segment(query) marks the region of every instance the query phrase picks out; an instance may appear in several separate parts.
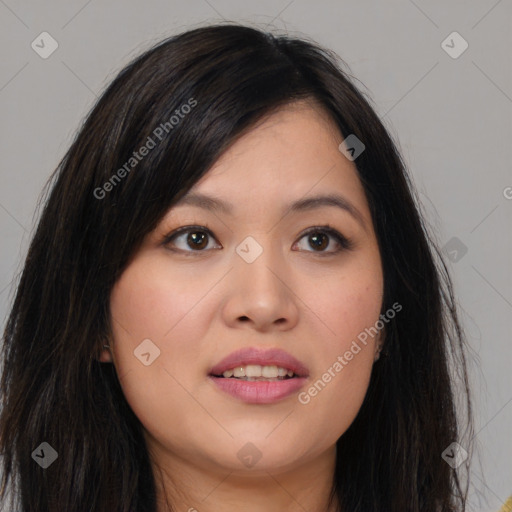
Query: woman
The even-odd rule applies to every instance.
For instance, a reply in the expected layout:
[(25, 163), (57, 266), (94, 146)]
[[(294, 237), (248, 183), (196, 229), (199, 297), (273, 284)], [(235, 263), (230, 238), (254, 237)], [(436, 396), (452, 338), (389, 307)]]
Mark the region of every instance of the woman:
[(309, 41), (271, 35), (250, 27), (226, 24), (195, 29), (165, 40), (124, 68), (98, 101), (57, 170), (29, 252), (4, 334), (1, 432), (4, 490), (11, 480), (16, 484), (14, 498), (23, 511), (113, 511), (222, 510), (401, 511), (464, 511), (466, 494), (457, 472), (469, 464), (456, 411), (452, 374), (461, 376), (469, 429), (471, 411), (464, 355), (464, 340), (457, 316), (449, 275), (417, 211), (403, 162), (391, 138), (366, 99), (340, 67), (335, 55)]

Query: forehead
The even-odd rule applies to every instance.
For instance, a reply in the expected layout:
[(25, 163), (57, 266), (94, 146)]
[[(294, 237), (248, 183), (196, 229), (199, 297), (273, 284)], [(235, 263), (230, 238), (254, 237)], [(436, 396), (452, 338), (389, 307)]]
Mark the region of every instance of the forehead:
[(286, 106), (267, 116), (240, 136), (218, 159), (210, 169), (194, 186), (191, 191), (207, 194), (211, 193), (229, 198), (234, 202), (262, 195), (266, 197), (295, 199), (309, 192), (314, 193), (333, 191), (342, 191), (357, 198), (363, 191), (355, 164), (346, 158), (339, 149), (343, 136), (327, 112), (311, 101), (302, 100)]
[(368, 212), (365, 195), (354, 164), (338, 149), (343, 137), (335, 124), (327, 113), (310, 102), (301, 101), (285, 107), (267, 116), (237, 139), (220, 157), (206, 174), (176, 203), (174, 207), (187, 206), (198, 207), (232, 217), (251, 215), (252, 218), (276, 214), (311, 211), (322, 206), (336, 206), (351, 214), (364, 227), (369, 225)]
[(267, 115), (244, 131), (221, 156), (212, 167), (211, 171), (226, 164), (230, 160), (260, 152), (267, 154), (274, 152), (282, 157), (287, 156), (293, 159), (293, 154), (300, 150), (301, 157), (307, 154), (320, 158), (327, 149), (336, 149), (343, 138), (336, 124), (328, 112), (314, 100), (306, 99), (287, 104)]

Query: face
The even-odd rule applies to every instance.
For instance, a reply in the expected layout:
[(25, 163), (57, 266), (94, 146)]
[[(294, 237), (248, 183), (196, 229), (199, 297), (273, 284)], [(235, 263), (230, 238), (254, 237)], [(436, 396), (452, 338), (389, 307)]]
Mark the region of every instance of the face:
[[(362, 341), (361, 333), (378, 322), (383, 299), (383, 278), (379, 251), (366, 198), (355, 167), (338, 148), (344, 138), (321, 110), (309, 103), (301, 102), (280, 109), (235, 142), (187, 195), (188, 199), (170, 209), (154, 231), (148, 234), (142, 246), (116, 284), (111, 295), (112, 353), (102, 352), (101, 361), (113, 361), (128, 403), (143, 425), (150, 450), (155, 457), (179, 458), (191, 464), (228, 471), (283, 470), (297, 467), (326, 452), (334, 453), (335, 443), (356, 417), (366, 393), (381, 332)], [(274, 365), (289, 370), (297, 361), (303, 366), (291, 378), (249, 381), (233, 377), (213, 377), (211, 373), (225, 357), (242, 349), (253, 350), (225, 364), (241, 367), (250, 375), (263, 367), (264, 377), (275, 375)], [(341, 202), (303, 202), (311, 197), (339, 195)], [(200, 194), (224, 203), (224, 208), (206, 200), (190, 199), (191, 194)], [(284, 351), (277, 355), (268, 349)]]

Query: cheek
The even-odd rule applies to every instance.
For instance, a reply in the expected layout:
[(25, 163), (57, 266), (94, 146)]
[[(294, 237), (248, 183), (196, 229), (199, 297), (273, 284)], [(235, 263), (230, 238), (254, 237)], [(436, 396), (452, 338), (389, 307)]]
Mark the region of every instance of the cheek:
[(383, 296), (383, 278), (380, 266), (380, 262), (376, 257), (355, 259), (347, 263), (340, 271), (336, 270), (328, 275), (318, 276), (307, 284), (299, 293), (306, 297), (312, 313), (311, 319), (317, 324), (319, 336), (323, 339), (321, 346), (329, 352), (333, 350), (347, 350), (354, 339), (377, 321), (381, 312)]
[[(194, 328), (190, 335), (191, 340), (202, 327), (198, 319), (204, 319), (205, 325), (209, 318), (201, 302), (202, 297), (210, 285), (210, 280), (198, 279), (197, 275), (190, 275), (170, 265), (165, 257), (155, 257), (141, 256), (126, 269), (112, 290), (110, 302), (113, 330), (126, 346), (127, 337), (133, 345), (132, 350), (145, 338), (151, 339), (162, 348), (168, 347), (176, 332), (180, 333), (181, 339), (185, 329)], [(117, 344), (120, 352), (126, 350), (125, 346)], [(189, 318), (191, 313), (196, 321), (190, 323)], [(201, 315), (196, 315), (197, 311), (201, 311)]]
[[(197, 277), (179, 275), (158, 258), (145, 259), (142, 255), (126, 269), (112, 290), (110, 304), (115, 366), (125, 397), (133, 411), (142, 423), (155, 437), (165, 438), (171, 430), (179, 437), (181, 418), (199, 418), (205, 415), (187, 390), (194, 390), (194, 373), (187, 370), (196, 367), (200, 343), (210, 322), (207, 301), (200, 301), (209, 283), (202, 287), (197, 286)], [(179, 408), (180, 416), (175, 413)]]
[(375, 328), (381, 311), (383, 295), (383, 281), (378, 260), (373, 260), (371, 265), (362, 261), (352, 266), (349, 271), (333, 274), (332, 279), (324, 280), (322, 285), (310, 298), (311, 304), (315, 304), (316, 324), (322, 333), (315, 347), (317, 364), (309, 385), (299, 397), (299, 401), (309, 413), (308, 417), (313, 431), (317, 428), (334, 441), (347, 429), (355, 418), (361, 406), (367, 391), (374, 361), (374, 347), (376, 342), (383, 334), (382, 329)]
[(160, 338), (172, 325), (172, 320), (179, 312), (180, 303), (179, 299), (179, 290), (172, 286), (166, 286), (165, 275), (158, 276), (156, 269), (147, 270), (141, 263), (137, 262), (126, 269), (112, 291), (110, 303), (113, 327), (125, 331), (119, 334), (124, 338), (127, 332), (134, 340), (148, 338)]
[[(335, 332), (336, 344), (339, 350), (349, 350), (352, 341), (358, 339), (365, 342), (365, 333), (368, 334), (368, 329), (374, 326), (378, 320), (382, 305), (382, 288), (379, 282), (368, 282), (365, 284), (359, 281), (350, 283), (346, 282), (344, 287), (331, 295), (333, 297), (332, 304), (330, 311), (330, 318)], [(375, 341), (375, 336), (368, 336), (366, 339), (367, 344), (371, 345), (372, 340)]]
[(120, 377), (127, 376), (126, 382), (137, 381), (140, 385), (139, 389), (133, 388), (133, 392), (142, 396), (151, 394), (152, 389), (161, 394), (175, 388), (177, 384), (171, 377), (175, 374), (180, 380), (187, 379), (190, 373), (183, 370), (197, 365), (197, 355), (200, 343), (203, 338), (211, 320), (207, 301), (201, 301), (205, 286), (197, 286), (197, 277), (180, 275), (166, 262), (165, 258), (149, 258), (142, 255), (127, 268), (112, 290), (110, 302), (111, 321), (114, 341), (113, 348), (116, 370)]

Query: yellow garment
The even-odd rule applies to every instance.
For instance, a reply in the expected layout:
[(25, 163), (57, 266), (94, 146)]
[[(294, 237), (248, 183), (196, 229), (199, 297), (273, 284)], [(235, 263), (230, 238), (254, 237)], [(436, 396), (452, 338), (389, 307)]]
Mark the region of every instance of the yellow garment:
[(512, 512), (512, 497), (511, 495), (503, 505), (499, 512)]

